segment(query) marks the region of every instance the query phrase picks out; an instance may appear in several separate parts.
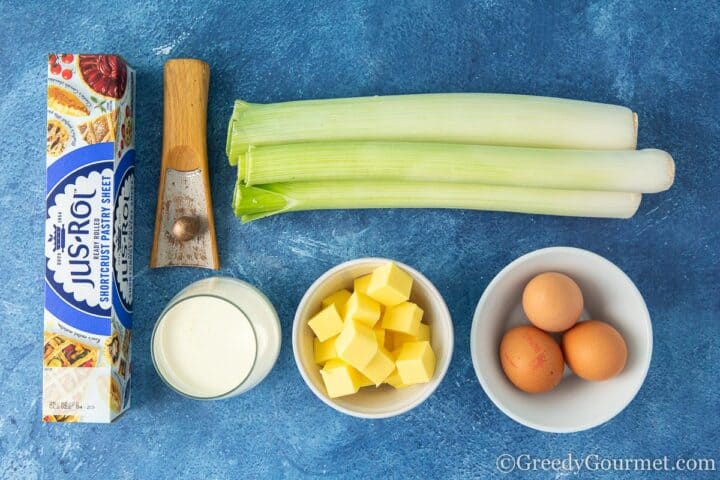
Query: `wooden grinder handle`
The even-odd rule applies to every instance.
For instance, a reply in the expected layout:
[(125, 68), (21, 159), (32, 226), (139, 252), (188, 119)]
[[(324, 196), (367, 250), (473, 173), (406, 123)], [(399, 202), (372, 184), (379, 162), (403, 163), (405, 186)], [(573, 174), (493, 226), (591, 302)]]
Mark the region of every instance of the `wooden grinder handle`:
[[(166, 176), (166, 172), (169, 168), (179, 171), (186, 171), (200, 170), (205, 196), (204, 200), (207, 204), (207, 226), (212, 246), (211, 268), (220, 268), (216, 244), (209, 177), (206, 135), (207, 131), (207, 110), (210, 69), (208, 63), (195, 59), (173, 59), (165, 63), (164, 78), (163, 139), (160, 178), (153, 247), (151, 253), (151, 268), (157, 266), (157, 249), (162, 221)], [(179, 219), (169, 219), (174, 222)]]
[(164, 70), (164, 97), (162, 169), (171, 168), (181, 171), (188, 171), (200, 168), (206, 173), (208, 161), (206, 135), (208, 94), (210, 70), (208, 64), (200, 60), (192, 59), (173, 59), (166, 62)]

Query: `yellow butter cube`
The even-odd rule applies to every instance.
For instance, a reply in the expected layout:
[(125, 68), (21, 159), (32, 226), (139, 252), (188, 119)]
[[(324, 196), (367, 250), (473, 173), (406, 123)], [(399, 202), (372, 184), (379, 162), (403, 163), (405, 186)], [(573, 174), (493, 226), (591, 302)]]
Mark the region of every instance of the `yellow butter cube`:
[(318, 338), (314, 338), (314, 359), (317, 364), (322, 365), (326, 362), (333, 359), (337, 358), (335, 343), (337, 337), (333, 337), (323, 342), (321, 342)]
[(357, 369), (360, 370), (369, 364), (377, 352), (378, 348), (377, 338), (373, 329), (363, 323), (356, 320), (348, 319), (336, 341), (335, 345), (338, 357)]
[[(404, 384), (401, 379), (397, 370), (397, 365), (392, 373), (387, 377), (384, 383), (388, 384), (392, 386), (397, 389), (406, 387), (409, 385)], [(390, 352), (392, 357), (395, 362), (400, 353), (401, 348), (396, 348)], [(392, 338), (396, 332), (388, 331), (385, 333)]]
[(394, 345), (394, 332), (393, 332), (389, 330), (385, 330), (385, 340), (384, 344), (385, 348), (389, 350), (393, 350), (395, 348)]
[(431, 337), (430, 331), (430, 327), (428, 324), (424, 323), (420, 323), (418, 331), (417, 340), (420, 341), (430, 341)]
[(380, 347), (384, 347), (386, 342), (386, 333), (385, 329), (384, 329), (379, 326), (375, 326), (373, 330), (374, 330), (377, 340), (379, 348)]
[(419, 341), (417, 342), (407, 342), (401, 348), (396, 359), (396, 368), (403, 383), (408, 385), (428, 382), (432, 377), (434, 373), (436, 360), (435, 355), (428, 341)]
[(355, 292), (351, 295), (345, 306), (345, 320), (352, 319), (363, 323), (370, 327), (374, 326), (380, 318), (381, 312), (379, 303), (364, 294)]
[(391, 375), (387, 377), (384, 383), (388, 384), (392, 386), (397, 389), (406, 388), (408, 385), (404, 384), (396, 368), (391, 374)]
[(390, 352), (383, 348), (379, 348), (376, 354), (367, 366), (361, 369), (360, 372), (369, 379), (377, 386), (383, 383), (388, 376), (395, 370), (395, 362)]
[(382, 328), (396, 332), (400, 332), (409, 335), (413, 337), (417, 337), (420, 328), (420, 324), (424, 313), (422, 309), (415, 304), (410, 302), (404, 302), (392, 307), (387, 308), (382, 320)]
[(334, 303), (336, 307), (341, 316), (344, 314), (344, 308), (347, 301), (351, 297), (351, 292), (346, 289), (342, 289), (330, 295), (323, 300), (322, 303), (323, 308), (324, 308)]
[(331, 304), (323, 309), (308, 322), (308, 325), (312, 330), (320, 341), (323, 342), (339, 334), (343, 328), (343, 321), (335, 304)]
[(357, 393), (361, 385), (362, 381), (358, 372), (353, 367), (338, 359), (334, 359), (328, 361), (320, 371), (329, 397), (334, 398)]
[(354, 280), (354, 292), (360, 293), (367, 294), (367, 288), (370, 282), (372, 275), (372, 273), (358, 278)]
[(357, 373), (359, 380), (359, 385), (362, 389), (362, 387), (371, 386), (375, 386), (375, 384), (368, 378), (364, 375), (358, 371)]
[(391, 344), (390, 348), (393, 349), (401, 347), (404, 343), (408, 342), (417, 341), (430, 341), (430, 329), (429, 325), (424, 323), (420, 323), (418, 330), (418, 334), (414, 336), (399, 332), (392, 332)]
[(389, 263), (374, 270), (367, 288), (367, 295), (386, 306), (393, 306), (409, 300), (413, 281), (411, 276), (393, 263)]

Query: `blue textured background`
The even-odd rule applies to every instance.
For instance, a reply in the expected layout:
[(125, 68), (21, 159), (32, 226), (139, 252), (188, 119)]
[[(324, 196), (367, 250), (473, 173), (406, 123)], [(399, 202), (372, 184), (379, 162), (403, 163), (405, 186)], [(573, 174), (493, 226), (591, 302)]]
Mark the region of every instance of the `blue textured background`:
[[(0, 265), (2, 334), (0, 338), (0, 472), (7, 478), (109, 475), (114, 478), (205, 478), (308, 475), (485, 478), (496, 474), (495, 459), (501, 453), (563, 458), (567, 455), (713, 457), (718, 461), (720, 332), (718, 201), (720, 8), (711, 0), (672, 4), (652, 1), (564, 2), (562, 8), (525, 1), (445, 2), (323, 2), (281, 1), (223, 2), (203, 0), (174, 3), (129, 2), (125, 10), (96, 1), (67, 5), (44, 2), (0, 2), (0, 159)], [(353, 211), (287, 214), (241, 227), (229, 208), (234, 173), (224, 158), (225, 125), (235, 97), (258, 102), (358, 95), (458, 91), (505, 92), (569, 97), (628, 105), (640, 115), (639, 146), (668, 149), (677, 161), (677, 181), (670, 192), (645, 197), (638, 215), (627, 221), (575, 219), (457, 211)], [(45, 84), (46, 54), (51, 51), (120, 52), (137, 70), (137, 199), (133, 408), (115, 425), (42, 425), (40, 415)], [(509, 420), (488, 400), (476, 379), (469, 355), (469, 332), (473, 308), (488, 282), (504, 265), (525, 252), (551, 245), (575, 245), (603, 254), (627, 272), (645, 296), (655, 325), (655, 350), (648, 378), (632, 405), (610, 423), (580, 434), (556, 435), (532, 431)], [(212, 70), (208, 133), (218, 238), (224, 273), (250, 281), (270, 296), (281, 316), (284, 344), (277, 366), (263, 383), (248, 394), (223, 402), (199, 403), (183, 399), (162, 385), (149, 360), (149, 334), (160, 309), (181, 287), (210, 273), (199, 270), (148, 270), (148, 264), (160, 157), (162, 72), (163, 61), (183, 55), (208, 60)], [(443, 293), (455, 320), (456, 350), (450, 370), (435, 395), (411, 413), (385, 421), (363, 421), (336, 413), (314, 397), (295, 369), (289, 338), (293, 311), (306, 288), (325, 270), (344, 260), (367, 255), (390, 256), (422, 270)], [(533, 478), (554, 478), (555, 472), (536, 472)]]

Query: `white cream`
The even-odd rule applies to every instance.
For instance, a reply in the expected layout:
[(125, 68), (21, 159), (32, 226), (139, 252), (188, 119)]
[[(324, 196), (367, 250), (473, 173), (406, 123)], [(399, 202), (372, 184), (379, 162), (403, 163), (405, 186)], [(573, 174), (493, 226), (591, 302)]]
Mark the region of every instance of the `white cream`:
[(152, 348), (153, 358), (158, 372), (167, 383), (180, 392), (196, 398), (215, 398), (235, 395), (248, 390), (261, 381), (269, 372), (274, 364), (280, 349), (280, 330), (278, 318), (270, 302), (255, 288), (243, 282), (229, 278), (217, 277), (196, 282), (179, 293), (170, 303), (158, 321), (153, 335)]

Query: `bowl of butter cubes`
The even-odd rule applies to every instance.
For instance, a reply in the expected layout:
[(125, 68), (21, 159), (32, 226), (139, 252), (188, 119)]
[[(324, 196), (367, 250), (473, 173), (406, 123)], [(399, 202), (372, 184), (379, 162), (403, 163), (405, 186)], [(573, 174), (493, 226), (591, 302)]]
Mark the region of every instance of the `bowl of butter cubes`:
[(294, 320), (292, 338), (295, 361), (304, 380), (316, 396), (335, 410), (360, 418), (387, 418), (407, 412), (425, 401), (437, 388), (447, 371), (452, 356), (454, 335), (451, 317), (443, 298), (433, 284), (418, 271), (399, 262), (382, 258), (362, 258), (343, 263), (329, 270), (314, 282), (300, 302)]

